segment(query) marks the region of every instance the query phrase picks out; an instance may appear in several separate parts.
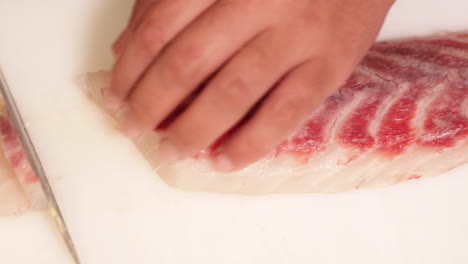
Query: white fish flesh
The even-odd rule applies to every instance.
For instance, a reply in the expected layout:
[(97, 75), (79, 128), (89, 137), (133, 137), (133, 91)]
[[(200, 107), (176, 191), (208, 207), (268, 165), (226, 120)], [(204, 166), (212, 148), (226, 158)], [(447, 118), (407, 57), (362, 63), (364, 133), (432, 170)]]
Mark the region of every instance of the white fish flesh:
[[(307, 122), (279, 146), (267, 157), (240, 171), (229, 173), (222, 173), (213, 169), (210, 162), (211, 148), (190, 159), (169, 163), (161, 162), (158, 157), (158, 136), (157, 132), (136, 141), (138, 147), (160, 176), (171, 186), (185, 190), (259, 195), (278, 193), (338, 192), (367, 187), (387, 186), (403, 181), (441, 174), (468, 161), (468, 33), (448, 33), (429, 37), (395, 40), (376, 43), (346, 83), (332, 96), (327, 99), (310, 117)], [(109, 84), (109, 72), (102, 71), (86, 75), (84, 87), (91, 98), (100, 106), (102, 92)]]

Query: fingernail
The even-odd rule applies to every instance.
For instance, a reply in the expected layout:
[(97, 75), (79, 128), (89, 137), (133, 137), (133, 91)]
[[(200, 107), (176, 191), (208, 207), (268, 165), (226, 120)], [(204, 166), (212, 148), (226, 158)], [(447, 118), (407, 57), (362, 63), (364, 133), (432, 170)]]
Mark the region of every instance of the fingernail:
[(103, 91), (103, 102), (106, 108), (111, 111), (116, 111), (122, 108), (123, 106), (123, 102), (115, 95), (111, 92), (109, 88)]
[(180, 154), (178, 150), (173, 143), (168, 140), (169, 139), (165, 139), (160, 143), (159, 152), (160, 154), (162, 159), (168, 162), (170, 162), (178, 160), (180, 158)]
[(230, 159), (225, 155), (224, 154), (220, 154), (215, 157), (214, 164), (217, 169), (224, 172), (229, 172), (233, 170), (234, 168), (234, 166)]
[(138, 120), (129, 110), (122, 115), (120, 126), (121, 131), (130, 138), (132, 139), (136, 139), (141, 136), (142, 136), (143, 132), (143, 127)]

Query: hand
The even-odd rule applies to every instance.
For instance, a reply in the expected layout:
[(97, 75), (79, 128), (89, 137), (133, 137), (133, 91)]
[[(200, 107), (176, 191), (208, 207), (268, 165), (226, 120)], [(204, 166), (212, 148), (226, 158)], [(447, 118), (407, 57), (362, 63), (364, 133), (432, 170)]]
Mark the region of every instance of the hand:
[(132, 138), (138, 137), (154, 129), (164, 120), (193, 92), (204, 83), (203, 88), (185, 110), (164, 131), (160, 149), (162, 155), (169, 160), (183, 159), (194, 155), (211, 144), (239, 122), (259, 101), (263, 100), (251, 117), (224, 142), (214, 157), (214, 163), (219, 170), (230, 171), (240, 169), (263, 157), (302, 124), (321, 102), (343, 84), (366, 53), (375, 39), (394, 0), (160, 0), (156, 1), (140, 0), (136, 3), (130, 24), (113, 47), (118, 59), (113, 69), (111, 86), (105, 94), (108, 107), (114, 110), (124, 107), (128, 109), (122, 122), (122, 128)]

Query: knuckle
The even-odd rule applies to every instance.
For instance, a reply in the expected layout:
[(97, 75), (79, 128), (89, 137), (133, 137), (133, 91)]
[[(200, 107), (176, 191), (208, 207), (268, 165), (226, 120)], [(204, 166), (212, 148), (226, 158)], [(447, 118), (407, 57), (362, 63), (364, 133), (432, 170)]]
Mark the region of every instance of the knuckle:
[(154, 122), (155, 117), (152, 113), (154, 112), (151, 105), (136, 99), (137, 98), (132, 98), (129, 103), (129, 108), (132, 112), (142, 123), (147, 124), (153, 124)]
[(240, 106), (238, 105), (244, 105), (247, 98), (254, 97), (254, 87), (252, 83), (248, 81), (243, 77), (236, 77), (236, 78), (228, 82), (228, 84), (224, 86), (220, 86), (217, 90), (217, 95), (215, 99), (216, 100), (224, 102), (230, 107), (234, 107), (235, 108)]
[(164, 59), (163, 68), (163, 73), (169, 81), (179, 83), (182, 88), (193, 82), (199, 82), (202, 77), (203, 79), (202, 73), (204, 72), (201, 63), (201, 48), (194, 46), (190, 46), (186, 48), (176, 48), (172, 50), (167, 55)]
[(263, 45), (259, 45), (259, 43), (255, 44), (257, 45), (252, 45), (251, 53), (249, 55), (249, 64), (250, 64), (256, 67), (263, 68), (269, 68), (267, 67), (270, 66), (265, 64), (270, 62), (267, 58), (271, 57), (273, 55), (271, 50), (267, 48), (266, 49)]
[(137, 40), (142, 50), (143, 50), (149, 54), (157, 53), (166, 42), (165, 35), (165, 31), (159, 20), (149, 17), (141, 23), (140, 27), (136, 34)]
[(308, 114), (308, 110), (311, 103), (310, 97), (307, 93), (303, 92), (297, 92), (297, 94), (289, 94), (282, 96), (273, 104), (271, 112), (271, 116), (275, 119), (275, 123), (279, 126), (284, 127), (289, 127), (292, 122), (293, 124), (295, 120), (301, 119), (304, 115)]

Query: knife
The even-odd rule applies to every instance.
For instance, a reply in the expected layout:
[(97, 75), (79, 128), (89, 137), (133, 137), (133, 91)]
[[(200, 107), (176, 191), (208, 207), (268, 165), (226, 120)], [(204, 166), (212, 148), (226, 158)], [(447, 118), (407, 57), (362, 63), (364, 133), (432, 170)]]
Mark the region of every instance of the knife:
[(45, 195), (48, 202), (48, 207), (51, 214), (55, 221), (59, 231), (70, 253), (76, 264), (81, 264), (75, 247), (60, 209), (42, 165), (29, 135), (26, 127), (5, 78), (2, 70), (0, 67), (0, 92), (5, 102), (10, 117), (14, 125), (24, 151), (29, 162), (34, 172), (38, 177)]

